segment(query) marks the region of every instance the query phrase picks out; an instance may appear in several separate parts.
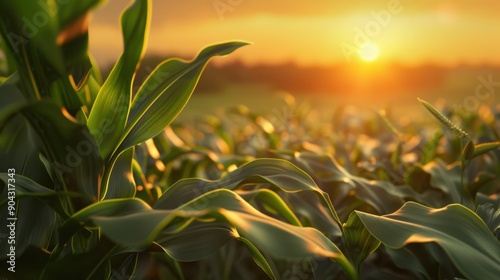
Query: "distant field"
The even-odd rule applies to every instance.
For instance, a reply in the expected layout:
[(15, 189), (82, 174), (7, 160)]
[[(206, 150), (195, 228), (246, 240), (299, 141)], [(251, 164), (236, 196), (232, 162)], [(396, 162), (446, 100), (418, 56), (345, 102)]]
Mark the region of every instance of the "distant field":
[(264, 114), (267, 112), (271, 112), (276, 106), (283, 106), (284, 103), (277, 92), (264, 85), (258, 85), (244, 86), (232, 85), (225, 88), (225, 90), (218, 92), (194, 92), (192, 97), (189, 101), (187, 105), (176, 120), (178, 122), (192, 120), (197, 117), (208, 114), (214, 114), (218, 111), (240, 105), (248, 106), (251, 111)]
[[(318, 111), (322, 115), (329, 117), (338, 106), (353, 106), (361, 110), (382, 109), (389, 109), (402, 117), (419, 118), (425, 112), (416, 97), (423, 98), (433, 103), (445, 101), (447, 105), (461, 104), (466, 97), (474, 94), (474, 91), (463, 86), (461, 91), (449, 89), (439, 89), (416, 92), (407, 92), (389, 96), (382, 94), (363, 94), (294, 93), (296, 103), (306, 103), (313, 109)], [(187, 105), (176, 120), (176, 122), (192, 121), (201, 116), (209, 114), (213, 115), (225, 109), (240, 105), (245, 105), (253, 112), (267, 116), (282, 110), (285, 105), (284, 97), (287, 92), (277, 90), (265, 85), (247, 85), (229, 85), (224, 90), (217, 92), (203, 92), (195, 91)]]

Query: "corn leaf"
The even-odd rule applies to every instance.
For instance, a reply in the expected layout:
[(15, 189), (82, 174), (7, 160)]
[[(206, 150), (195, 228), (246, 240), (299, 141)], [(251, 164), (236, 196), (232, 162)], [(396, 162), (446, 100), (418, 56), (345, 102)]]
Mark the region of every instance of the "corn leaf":
[(136, 187), (132, 172), (132, 162), (134, 154), (134, 149), (133, 147), (121, 153), (116, 161), (113, 166), (110, 166), (112, 169), (110, 180), (103, 199), (120, 198), (133, 197), (136, 191)]
[(473, 158), (486, 153), (500, 147), (500, 142), (487, 142), (489, 143), (484, 143), (476, 145), (475, 146), (474, 153), (472, 157)]
[(231, 229), (231, 227), (226, 224), (218, 222), (210, 223), (204, 223), (194, 222), (178, 233), (166, 233), (160, 232), (158, 236), (155, 238), (155, 242), (162, 246), (168, 255), (179, 261), (186, 262), (191, 262), (200, 260), (209, 256), (214, 253), (235, 237)]
[[(234, 234), (248, 240), (257, 248), (273, 257), (287, 260), (308, 258), (316, 255), (329, 258), (339, 263), (348, 275), (354, 278), (356, 273), (349, 262), (335, 244), (314, 228), (305, 228), (293, 226), (265, 215), (254, 208), (235, 193), (229, 190), (221, 189), (200, 196), (196, 199), (174, 210), (149, 209), (145, 206), (137, 207), (140, 203), (135, 199), (110, 200), (94, 204), (74, 217), (77, 222), (84, 223), (91, 222), (101, 228), (101, 233), (120, 246), (126, 247), (128, 251), (142, 250), (151, 244), (163, 230), (162, 236), (169, 233), (176, 234), (192, 221), (216, 221), (224, 223), (234, 228)], [(206, 199), (210, 197), (206, 209), (199, 212), (193, 205), (198, 200)], [(134, 211), (123, 215), (122, 210), (129, 204), (135, 207)]]
[(255, 202), (259, 204), (271, 214), (279, 215), (282, 219), (291, 224), (297, 226), (303, 226), (299, 220), (282, 198), (279, 195), (272, 191), (267, 189), (258, 189), (251, 191), (239, 191), (238, 193), (245, 201), (250, 202)]
[(343, 224), (343, 228), (344, 238), (346, 242), (349, 257), (351, 261), (356, 267), (358, 271), (363, 261), (380, 246), (380, 242), (378, 239), (374, 238), (372, 234), (368, 231), (361, 221), (358, 215), (354, 211), (349, 217), (346, 223)]
[(379, 213), (383, 214), (390, 213), (398, 209), (404, 202), (406, 197), (419, 197), (419, 194), (407, 186), (396, 186), (389, 182), (371, 180), (361, 177), (352, 175), (346, 170), (333, 158), (327, 155), (321, 156), (300, 152), (302, 153), (296, 153), (295, 157), (304, 169), (312, 174), (321, 181), (334, 183), (338, 192), (343, 192), (342, 195), (346, 195), (347, 192), (353, 191), (356, 197), (370, 205)]
[(500, 271), (500, 243), (492, 234), (486, 225), (474, 212), (459, 204), (454, 204), (438, 209), (431, 208), (412, 202), (408, 202), (400, 209), (394, 213), (383, 216), (378, 216), (357, 211), (355, 212), (369, 231), (386, 246), (393, 248), (401, 248), (410, 243), (421, 243), (434, 242), (441, 246), (458, 269), (469, 279), (496, 279)]
[[(45, 203), (39, 200), (36, 196), (44, 197), (46, 195), (51, 195), (55, 193), (51, 190), (43, 187), (22, 175), (16, 174), (14, 184), (16, 193), (15, 216), (18, 219), (15, 221), (16, 237), (15, 242), (16, 254), (21, 254), (30, 246), (45, 248), (49, 245), (50, 237), (50, 233), (56, 222), (56, 212)], [(7, 183), (10, 178), (7, 173), (0, 173), (0, 192), (2, 196), (2, 201), (0, 208), (0, 218), (4, 221), (4, 225), (0, 230), (0, 235), (5, 236), (9, 236), (10, 230), (7, 226), (11, 221), (7, 220), (13, 216), (9, 214), (7, 200)], [(14, 244), (8, 244), (7, 239), (0, 243), (0, 251), (3, 258), (9, 251), (9, 247)], [(53, 196), (52, 201), (57, 200), (57, 196)], [(35, 195), (32, 197), (28, 196), (31, 192)]]
[(50, 174), (57, 174), (55, 185), (55, 190), (59, 191), (63, 190), (83, 194), (84, 198), (80, 202), (75, 201), (77, 210), (85, 205), (97, 200), (99, 194), (100, 182), (100, 178), (103, 172), (103, 164), (98, 152), (98, 148), (94, 138), (90, 134), (86, 126), (79, 124), (66, 113), (65, 110), (52, 102), (43, 101), (34, 103), (15, 104), (0, 115), (0, 123), (16, 113), (21, 114), (25, 117), (36, 132), (40, 137), (46, 150), (47, 158), (50, 163)]
[(118, 152), (140, 143), (155, 136), (165, 129), (184, 107), (188, 101), (194, 89), (207, 62), (214, 56), (221, 56), (226, 55), (247, 44), (242, 42), (231, 42), (212, 46), (205, 48), (192, 62), (187, 62), (177, 59), (171, 59), (164, 62), (158, 66), (142, 85), (133, 101), (126, 127)]
[[(67, 103), (59, 103), (67, 108), (73, 114), (73, 108), (78, 106), (77, 99), (70, 95), (63, 95), (58, 91), (50, 90), (53, 81), (68, 83), (70, 75), (76, 83), (82, 85), (89, 70), (87, 51), (88, 47), (88, 36), (89, 10), (103, 0), (77, 1), (66, 1), (42, 0), (34, 2), (29, 0), (19, 0), (1, 4), (0, 15), (0, 32), (5, 42), (7, 53), (9, 60), (9, 72), (17, 69), (20, 75), (20, 79), (24, 89), (23, 93), (30, 99), (39, 99), (43, 97), (56, 98)], [(65, 90), (72, 90), (71, 86)]]
[(482, 219), (486, 224), (491, 231), (497, 238), (500, 242), (500, 208), (494, 206), (493, 204), (487, 203), (488, 204), (483, 204), (478, 206), (476, 210), (476, 212)]
[[(326, 219), (317, 218), (318, 221), (335, 221), (338, 225), (342, 225), (336, 214), (335, 210), (331, 204), (328, 197), (315, 183), (310, 176), (298, 167), (287, 161), (279, 159), (257, 159), (242, 166), (220, 179), (211, 181), (207, 180), (194, 178), (180, 180), (166, 191), (155, 204), (153, 208), (174, 209), (204, 193), (221, 188), (236, 190), (244, 184), (255, 183), (270, 183), (286, 193), (295, 194), (302, 191), (310, 192), (317, 198), (309, 200), (307, 202), (315, 201), (312, 208), (302, 207), (301, 211), (309, 217), (313, 217), (326, 216)], [(197, 203), (192, 205), (202, 210), (208, 202), (206, 198), (205, 200), (197, 200)], [(330, 230), (334, 230), (335, 224), (329, 223)], [(299, 208), (302, 204), (297, 205)]]
[(123, 133), (129, 112), (133, 79), (137, 68), (144, 51), (148, 32), (150, 17), (150, 0), (136, 0), (124, 13), (121, 20), (124, 42), (124, 52), (114, 67), (101, 88), (90, 113), (87, 124), (90, 130), (98, 142), (100, 149), (100, 153), (104, 160), (108, 160), (110, 155), (116, 148)]

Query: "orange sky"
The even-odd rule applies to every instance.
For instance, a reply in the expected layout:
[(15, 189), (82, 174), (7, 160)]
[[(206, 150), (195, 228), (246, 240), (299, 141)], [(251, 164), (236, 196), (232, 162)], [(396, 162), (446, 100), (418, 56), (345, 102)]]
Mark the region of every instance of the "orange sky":
[[(251, 64), (294, 61), (304, 65), (320, 64), (325, 65), (351, 62), (359, 60), (358, 51), (362, 44), (369, 42), (378, 46), (380, 53), (377, 61), (410, 64), (432, 63), (445, 65), (468, 64), (500, 64), (500, 0), (484, 0), (480, 3), (466, 0), (448, 1), (376, 0), (354, 1), (322, 0), (317, 1), (251, 0), (153, 0), (153, 18), (147, 53), (175, 53), (192, 57), (204, 46), (216, 42), (239, 39), (253, 42), (252, 46), (245, 47), (224, 60), (239, 59)], [(122, 47), (121, 32), (119, 28), (119, 14), (130, 1), (114, 0), (95, 11), (91, 27), (91, 51), (101, 64), (116, 61)]]

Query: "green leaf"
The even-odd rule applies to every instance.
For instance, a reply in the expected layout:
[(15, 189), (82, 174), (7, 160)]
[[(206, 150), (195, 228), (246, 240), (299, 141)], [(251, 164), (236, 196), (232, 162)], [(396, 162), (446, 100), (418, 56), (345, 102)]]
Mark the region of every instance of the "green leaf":
[(476, 203), (477, 205), (488, 204), (488, 203), (493, 205), (495, 209), (496, 208), (500, 208), (500, 196), (493, 194), (488, 196), (488, 195), (482, 193), (478, 193), (476, 197)]
[[(492, 185), (494, 187), (496, 179), (497, 181), (499, 176), (493, 173), (485, 172), (479, 172), (473, 182), (469, 183), (467, 187), (471, 196), (472, 197), (476, 197), (479, 193), (478, 194), (479, 191), (484, 192), (488, 192), (487, 189), (488, 185)], [(476, 205), (480, 205), (480, 204), (476, 202)]]
[[(186, 226), (195, 221), (212, 223), (217, 222), (224, 223), (234, 228), (233, 233), (250, 241), (256, 248), (276, 258), (285, 259), (302, 259), (316, 255), (329, 258), (339, 263), (348, 275), (354, 278), (356, 273), (349, 262), (335, 244), (314, 228), (307, 228), (297, 227), (272, 218), (259, 212), (235, 193), (225, 189), (220, 189), (205, 194), (174, 210), (151, 210), (146, 207), (135, 207), (134, 199), (112, 200), (97, 203), (85, 210), (85, 215), (77, 213), (77, 221), (84, 223), (89, 221), (100, 227), (103, 234), (119, 245), (126, 247), (130, 251), (141, 250), (150, 245), (159, 234), (163, 238), (168, 234), (176, 234), (182, 231)], [(205, 210), (199, 211), (196, 206), (197, 200), (206, 200), (207, 202)], [(129, 203), (133, 203), (134, 211), (124, 214), (120, 213)]]
[(378, 212), (383, 214), (392, 212), (396, 210), (405, 202), (405, 198), (410, 197), (419, 197), (419, 194), (407, 186), (395, 186), (390, 182), (370, 180), (360, 177), (352, 175), (346, 170), (333, 158), (327, 155), (321, 156), (303, 152), (295, 154), (296, 159), (304, 166), (306, 170), (315, 175), (320, 180), (324, 182), (334, 183), (337, 190), (343, 192), (341, 197), (335, 198), (345, 200), (348, 193), (352, 191), (355, 196), (373, 207)]
[(71, 253), (58, 258), (53, 256), (44, 268), (43, 273), (37, 278), (42, 279), (69, 279), (74, 278), (76, 274), (81, 279), (108, 279), (109, 275), (109, 258), (118, 251), (118, 246), (104, 237), (101, 237), (97, 245), (93, 247), (88, 251), (83, 253)]
[(457, 164), (452, 164), (447, 166), (445, 163), (438, 159), (438, 160), (433, 161), (423, 167), (424, 171), (431, 175), (430, 178), (430, 182), (431, 186), (444, 192), (443, 198), (440, 204), (460, 203), (462, 200), (462, 203), (470, 208), (473, 208), (473, 202), (471, 197), (462, 195), (460, 180), (461, 172), (460, 166)]
[(134, 155), (134, 148), (132, 147), (121, 154), (113, 165), (107, 167), (112, 169), (111, 175), (105, 195), (103, 195), (105, 199), (119, 198), (134, 197), (136, 191), (136, 187), (132, 172), (132, 162)]
[(19, 174), (15, 174), (14, 178), (9, 177), (7, 173), (0, 173), (0, 180), (7, 184), (9, 181), (9, 179), (15, 179), (16, 195), (17, 196), (27, 193), (34, 193), (42, 195), (45, 194), (50, 194), (54, 193), (54, 191), (41, 185), (29, 178)]
[[(59, 80), (69, 82), (69, 75), (80, 84), (89, 69), (85, 63), (87, 61), (89, 10), (103, 0), (77, 1), (70, 1), (42, 0), (35, 2), (26, 0), (4, 3), (0, 12), (0, 32), (3, 38), (8, 40), (8, 57), (14, 58), (17, 65), (10, 63), (13, 69), (17, 68), (24, 89), (23, 93), (31, 100), (54, 96), (63, 99), (71, 100), (73, 96), (62, 96), (50, 89), (52, 82)], [(75, 105), (71, 102), (63, 105)], [(67, 106), (71, 113), (71, 106)]]
[(44, 151), (42, 142), (31, 127), (26, 119), (22, 115), (18, 115), (11, 118), (5, 124), (3, 128), (0, 128), (0, 158), (9, 160), (4, 160), (0, 161), (0, 170), (5, 170), (12, 168), (16, 169), (16, 173), (24, 175), (45, 185), (52, 186), (52, 183), (44, 165), (39, 158), (40, 153)]
[(77, 93), (70, 83), (68, 79), (60, 79), (51, 84), (50, 89), (50, 94), (51, 100), (58, 104), (62, 106), (73, 116), (81, 109), (82, 105), (78, 97)]
[(23, 102), (27, 101), (26, 100), (21, 92), (18, 87), (13, 84), (6, 82), (0, 85), (0, 107), (1, 111), (0, 112), (0, 120), (3, 120), (24, 105)]
[(73, 235), (76, 231), (80, 229), (84, 222), (88, 221), (93, 216), (113, 216), (126, 215), (151, 209), (151, 207), (143, 201), (137, 198), (123, 198), (121, 199), (111, 199), (92, 204), (77, 212), (60, 227), (59, 232), (59, 242), (62, 244), (66, 243)]
[(56, 1), (42, 0), (36, 4), (28, 0), (20, 0), (3, 4), (0, 13), (2, 20), (2, 25), (9, 29), (4, 31), (10, 40), (12, 54), (21, 55), (21, 50), (18, 46), (23, 42), (30, 41), (49, 63), (62, 74), (64, 70), (63, 56), (59, 46), (57, 44), (57, 40), (59, 28), (59, 24), (57, 14), (55, 10)]
[(40, 137), (46, 150), (46, 156), (51, 165), (50, 174), (57, 174), (57, 179), (55, 183), (55, 191), (67, 191), (84, 194), (86, 196), (80, 201), (72, 201), (77, 204), (73, 206), (79, 209), (92, 201), (96, 201), (99, 197), (100, 179), (103, 169), (103, 164), (98, 152), (98, 148), (93, 137), (90, 134), (86, 126), (78, 124), (64, 109), (51, 102), (43, 101), (34, 103), (15, 104), (10, 107), (0, 114), (0, 124), (7, 119), (17, 113), (22, 114), (29, 122), (33, 128)]
[(242, 237), (238, 237), (236, 238), (240, 241), (247, 247), (251, 254), (252, 258), (257, 265), (272, 279), (276, 279), (276, 277), (270, 265), (260, 251), (256, 248), (254, 244), (247, 239)]
[(172, 234), (165, 234), (161, 233), (155, 238), (155, 242), (161, 245), (168, 254), (170, 256), (179, 261), (188, 262), (198, 261), (207, 257), (214, 253), (232, 239), (234, 239), (234, 235), (229, 226), (222, 223), (198, 223), (196, 222), (191, 224), (180, 232)]
[(442, 248), (437, 243), (411, 243), (400, 249), (395, 249), (388, 247), (384, 248), (395, 264), (399, 267), (408, 270), (405, 274), (409, 273), (413, 274), (415, 278), (424, 280), (433, 279), (458, 279), (463, 278), (463, 275), (458, 271)]
[(358, 270), (358, 273), (360, 268), (363, 261), (380, 246), (380, 241), (375, 238), (366, 228), (359, 217), (356, 212), (352, 212), (347, 221), (343, 226), (344, 239), (346, 242), (348, 253), (351, 260)]
[(464, 148), (462, 152), (463, 157), (467, 160), (468, 160), (472, 159), (475, 153), (475, 146), (471, 140), (468, 140), (467, 143)]
[[(336, 215), (331, 215), (328, 207), (323, 200), (323, 197), (318, 196), (313, 192), (301, 192), (299, 193), (288, 193), (280, 194), (291, 210), (298, 218), (302, 226), (307, 227), (313, 227), (324, 233), (328, 237), (333, 240), (335, 238), (339, 238), (343, 235), (340, 226), (334, 217)], [(290, 220), (289, 223), (293, 224)]]
[[(279, 159), (257, 159), (246, 164), (231, 172), (221, 179), (212, 181), (201, 179), (184, 179), (179, 181), (167, 190), (155, 204), (154, 208), (159, 209), (174, 209), (205, 193), (213, 190), (222, 188), (234, 190), (240, 188), (243, 184), (254, 183), (270, 183), (285, 192), (290, 193), (296, 193), (302, 191), (308, 191), (313, 193), (317, 198), (317, 209), (309, 209), (318, 211), (321, 216), (325, 216), (329, 219), (335, 221), (339, 225), (342, 225), (328, 197), (315, 183), (310, 176), (298, 167), (287, 161)], [(196, 208), (203, 209), (208, 202), (205, 200), (197, 200)]]
[(220, 56), (227, 55), (239, 48), (248, 44), (241, 42), (232, 42), (215, 45), (205, 48), (193, 61), (187, 62), (177, 59), (171, 59), (164, 62), (158, 66), (142, 85), (133, 101), (130, 112), (130, 116), (125, 129), (118, 152), (127, 148), (133, 146), (151, 138), (158, 134), (165, 129), (180, 112), (184, 107), (189, 99), (196, 85), (205, 66), (213, 56)]
[(469, 279), (495, 279), (500, 272), (500, 253), (500, 243), (491, 233), (487, 226), (474, 212), (459, 204), (453, 204), (446, 207), (437, 209), (429, 208), (413, 202), (408, 202), (395, 213), (383, 216), (376, 216), (368, 213), (356, 212), (359, 217), (370, 233), (387, 246), (394, 248), (401, 248), (410, 243), (421, 243), (434, 242), (441, 246), (458, 269)]
[(479, 205), (476, 210), (476, 212), (482, 219), (484, 221), (491, 231), (497, 238), (500, 242), (500, 208), (494, 206), (493, 204), (487, 203), (488, 204)]
[(8, 48), (4, 39), (0, 36), (0, 84), (9, 76), (13, 74), (17, 69), (16, 68), (16, 64), (13, 56), (8, 53), (10, 52), (7, 52)]
[(36, 153), (40, 148), (37, 142), (31, 140), (29, 136), (32, 131), (26, 121), (20, 116), (13, 116), (17, 111), (24, 106), (25, 100), (22, 94), (17, 87), (11, 84), (4, 83), (0, 85), (0, 156), (7, 158), (9, 158), (9, 162), (5, 161), (0, 161), (0, 166), (1, 170), (5, 170), (9, 168), (15, 168), (17, 173), (22, 172), (29, 157), (37, 157), (32, 153)]
[[(0, 234), (6, 236), (4, 240), (0, 245), (0, 252), (4, 257), (9, 251), (9, 247), (15, 244), (7, 244), (7, 235), (9, 237), (10, 229), (6, 226), (13, 222), (15, 223), (15, 232), (16, 230), (15, 242), (16, 254), (21, 254), (30, 246), (34, 246), (42, 248), (47, 248), (50, 242), (52, 230), (56, 223), (56, 214), (54, 210), (39, 200), (33, 197), (25, 197), (22, 199), (16, 199), (15, 212), (16, 221), (9, 220), (7, 219), (13, 217), (7, 213), (9, 213), (7, 205), (0, 207), (0, 217), (3, 221), (4, 226), (0, 230)], [(4, 188), (1, 193), (3, 197), (7, 197), (7, 188)]]
[(272, 191), (267, 189), (259, 189), (251, 191), (240, 191), (239, 195), (248, 202), (257, 201), (261, 204), (263, 204), (263, 208), (268, 210), (283, 217), (286, 222), (296, 226), (302, 226), (298, 218), (297, 217), (279, 195)]
[[(152, 209), (151, 207), (143, 201), (139, 199), (135, 198), (120, 198), (118, 199), (111, 199), (102, 201), (91, 205), (81, 210), (73, 215), (71, 219), (75, 221), (80, 222), (88, 220), (91, 216), (113, 216), (126, 215), (144, 211)], [(70, 223), (71, 221), (66, 222)]]
[[(12, 216), (8, 215), (7, 183), (13, 183), (8, 179), (14, 179), (15, 192), (16, 202), (15, 206), (16, 228), (16, 254), (20, 255), (31, 246), (43, 248), (47, 248), (52, 235), (52, 231), (56, 223), (56, 213), (54, 209), (63, 212), (59, 202), (60, 197), (67, 194), (57, 193), (50, 189), (44, 187), (24, 176), (16, 173), (15, 178), (9, 177), (7, 173), (0, 173), (0, 178), (5, 184), (0, 183), (1, 194), (2, 200), (0, 204), (0, 218), (8, 223), (7, 218)], [(7, 253), (10, 246), (7, 242), (0, 242), (0, 251), (3, 255)], [(5, 226), (0, 229), (0, 235), (8, 236), (10, 229)], [(64, 212), (60, 215), (64, 217)]]
[[(29, 178), (20, 174), (15, 174), (16, 186), (16, 198), (20, 200), (31, 197), (37, 199), (36, 205), (39, 205), (38, 202), (42, 202), (46, 205), (43, 206), (49, 206), (58, 213), (61, 217), (65, 218), (69, 215), (65, 211), (60, 199), (66, 197), (77, 197), (82, 196), (81, 194), (68, 192), (57, 192), (51, 189), (45, 187), (41, 185)], [(7, 173), (0, 173), (0, 179), (7, 184), (9, 178)], [(8, 201), (7, 196), (3, 196), (6, 198), (0, 202), (0, 206), (6, 205)]]
[(99, 234), (98, 230), (94, 229), (90, 230), (91, 229), (82, 228), (74, 235), (73, 236), (71, 240), (71, 251), (75, 254), (81, 254), (86, 252), (90, 250), (98, 244), (99, 238)]
[[(326, 237), (314, 228), (305, 228), (293, 226), (260, 213), (238, 196), (230, 191), (224, 189), (220, 189), (209, 194), (211, 198), (207, 209), (218, 209), (212, 215), (218, 216), (222, 215), (230, 224), (236, 228), (238, 235), (249, 240), (261, 251), (281, 259), (301, 259), (317, 255), (330, 258), (339, 263), (344, 269), (348, 275), (353, 276), (355, 273), (350, 264), (339, 249)], [(191, 205), (187, 204), (179, 210), (190, 209)]]
[(125, 254), (121, 254), (114, 256), (111, 260), (111, 272), (110, 279), (135, 279), (134, 274), (136, 270), (139, 258), (139, 253), (134, 253), (130, 254), (126, 253)]
[[(96, 77), (96, 75), (101, 75), (93, 71), (98, 68), (94, 66), (92, 69), (91, 75), (88, 79), (86, 84), (81, 88), (77, 92), (77, 96), (78, 95), (83, 106), (82, 110), (85, 115), (87, 119), (90, 112), (101, 88), (101, 83), (97, 80), (101, 77)], [(87, 121), (83, 122), (87, 124)]]
[(121, 21), (124, 40), (124, 52), (112, 70), (102, 87), (94, 103), (88, 119), (87, 125), (99, 144), (100, 149), (100, 153), (104, 160), (108, 160), (112, 153), (117, 147), (124, 131), (130, 107), (132, 86), (133, 81), (136, 70), (144, 52), (147, 39), (151, 13), (150, 0), (137, 0), (123, 13)]
[(475, 146), (474, 153), (472, 157), (473, 158), (486, 153), (500, 147), (500, 142), (488, 142), (490, 143), (485, 143), (479, 144)]
[(423, 164), (426, 164), (433, 160), (435, 160), (438, 154), (439, 144), (444, 135), (440, 132), (436, 133), (423, 145), (421, 154), (421, 158), (420, 162)]
[(380, 111), (376, 111), (377, 115), (380, 117), (384, 124), (385, 124), (396, 140), (399, 140), (401, 137), (401, 133), (393, 124), (389, 119), (385, 110), (378, 110)]
[(425, 250), (422, 245), (416, 248), (421, 250), (416, 253), (410, 249), (411, 244), (399, 249), (395, 249), (388, 247), (384, 248), (387, 253), (390, 257), (393, 262), (399, 267), (407, 270), (414, 275), (415, 279), (419, 279), (423, 280), (432, 279), (431, 274), (428, 270), (435, 269), (435, 267), (432, 267), (428, 264), (429, 260), (421, 258), (421, 254), (416, 254)]

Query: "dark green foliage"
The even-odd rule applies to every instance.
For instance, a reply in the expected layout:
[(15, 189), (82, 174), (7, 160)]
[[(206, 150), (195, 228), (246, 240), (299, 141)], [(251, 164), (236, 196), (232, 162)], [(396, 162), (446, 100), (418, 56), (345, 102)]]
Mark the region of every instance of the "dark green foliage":
[[(23, 279), (197, 279), (211, 275), (217, 279), (240, 279), (249, 278), (292, 279), (361, 278), (369, 275), (426, 279), (460, 277), (489, 280), (499, 273), (499, 180), (498, 141), (494, 127), (482, 125), (482, 131), (467, 127), (468, 135), (426, 101), (420, 101), (441, 123), (461, 137), (458, 142), (438, 134), (427, 140), (423, 124), (413, 124), (409, 132), (394, 125), (390, 117), (356, 116), (361, 126), (353, 127), (340, 109), (331, 123), (309, 116), (307, 107), (294, 105), (289, 99), (286, 107), (272, 117), (255, 114), (244, 107), (230, 109), (220, 117), (208, 117), (194, 125), (172, 123), (188, 101), (207, 63), (212, 57), (227, 55), (248, 43), (230, 42), (206, 47), (191, 62), (175, 58), (165, 60), (148, 76), (134, 97), (132, 90), (135, 74), (142, 58), (149, 29), (151, 0), (134, 0), (122, 16), (122, 29), (126, 48), (107, 79), (103, 81), (87, 53), (87, 31), (84, 20), (90, 9), (101, 1), (68, 2), (40, 1), (38, 6), (24, 1), (0, 1), (0, 49), (7, 57), (10, 73), (0, 79), (0, 220), (16, 216), (15, 245), (15, 273), (8, 271), (7, 253), (12, 250), (4, 240), (0, 244), (0, 277)], [(30, 18), (41, 11), (50, 14), (48, 23), (27, 35), (19, 18)], [(8, 227), (1, 227), (1, 239), (12, 234)]]

